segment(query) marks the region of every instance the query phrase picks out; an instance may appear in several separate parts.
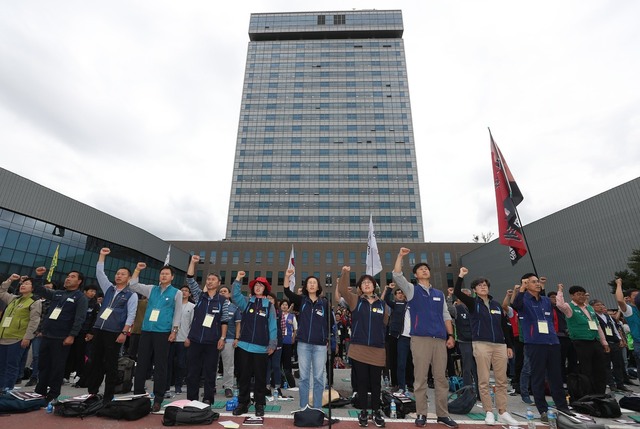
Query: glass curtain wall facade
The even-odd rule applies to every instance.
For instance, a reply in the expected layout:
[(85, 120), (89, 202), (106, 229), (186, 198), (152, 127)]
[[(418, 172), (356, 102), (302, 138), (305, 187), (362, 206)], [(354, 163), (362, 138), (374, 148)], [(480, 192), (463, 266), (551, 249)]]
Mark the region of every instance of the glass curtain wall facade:
[[(126, 267), (133, 271), (137, 262), (145, 262), (148, 266), (142, 273), (141, 282), (152, 284), (158, 282), (158, 276), (162, 263), (137, 251), (27, 216), (5, 209), (0, 209), (0, 275), (16, 274), (34, 276), (34, 269), (42, 265), (49, 269), (55, 252), (58, 247), (58, 262), (51, 279), (62, 287), (67, 273), (72, 270), (81, 271), (85, 276), (85, 284), (96, 284), (95, 271), (99, 251), (103, 247), (109, 247), (112, 252), (106, 260), (105, 271), (111, 279), (119, 267)], [(182, 285), (184, 281), (184, 273), (177, 271), (173, 285)]]
[(233, 175), (226, 239), (238, 241), (367, 241), (369, 216), (373, 215), (377, 239), (386, 242), (424, 242), (415, 150), (403, 40), (402, 11), (350, 11), (345, 12), (272, 13), (252, 15)]

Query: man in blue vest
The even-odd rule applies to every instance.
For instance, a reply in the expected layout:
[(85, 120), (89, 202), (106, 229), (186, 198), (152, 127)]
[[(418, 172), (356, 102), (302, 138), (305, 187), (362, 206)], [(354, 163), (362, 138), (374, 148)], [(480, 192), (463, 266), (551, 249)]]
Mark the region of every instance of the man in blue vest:
[(39, 370), (38, 384), (35, 389), (36, 393), (46, 396), (47, 403), (59, 397), (63, 381), (65, 366), (70, 348), (79, 332), (86, 317), (88, 301), (80, 287), (84, 280), (84, 275), (77, 271), (69, 271), (64, 283), (64, 290), (57, 290), (47, 289), (42, 285), (43, 281), (42, 277), (46, 271), (46, 267), (40, 267), (35, 270), (37, 275), (35, 284), (34, 293), (51, 302), (43, 319), (42, 336), (40, 347)]
[(96, 276), (99, 284), (104, 294), (104, 300), (93, 327), (92, 347), (92, 363), (88, 371), (88, 379), (87, 383), (88, 393), (97, 394), (104, 377), (105, 379), (104, 402), (108, 402), (112, 400), (117, 382), (117, 370), (119, 353), (121, 346), (126, 340), (136, 315), (138, 296), (127, 286), (132, 275), (128, 268), (122, 267), (117, 270), (114, 278), (115, 284), (111, 283), (104, 271), (105, 259), (111, 252), (109, 248), (101, 248), (96, 267)]
[(168, 266), (161, 267), (158, 285), (146, 285), (139, 283), (139, 273), (147, 267), (145, 263), (139, 261), (130, 282), (130, 290), (149, 298), (142, 325), (142, 330), (139, 342), (139, 349), (134, 382), (134, 394), (145, 394), (145, 386), (146, 376), (153, 365), (154, 371), (154, 403), (151, 411), (155, 413), (160, 411), (166, 389), (168, 365), (169, 343), (174, 341), (180, 325), (182, 308), (182, 295), (179, 290), (172, 285), (174, 270)]
[(431, 364), (435, 385), (435, 398), (437, 422), (451, 428), (457, 428), (458, 424), (449, 416), (448, 407), (448, 384), (445, 373), (447, 364), (447, 349), (455, 346), (452, 319), (448, 309), (444, 293), (430, 285), (430, 266), (425, 262), (417, 263), (413, 268), (413, 273), (417, 281), (416, 287), (406, 279), (402, 272), (402, 266), (403, 258), (410, 253), (410, 249), (402, 247), (398, 253), (393, 272), (393, 280), (404, 293), (408, 302), (411, 321), (411, 348), (414, 364), (416, 410), (417, 416), (414, 424), (419, 427), (426, 427), (426, 417), (428, 409), (427, 394), (427, 387), (428, 369)]

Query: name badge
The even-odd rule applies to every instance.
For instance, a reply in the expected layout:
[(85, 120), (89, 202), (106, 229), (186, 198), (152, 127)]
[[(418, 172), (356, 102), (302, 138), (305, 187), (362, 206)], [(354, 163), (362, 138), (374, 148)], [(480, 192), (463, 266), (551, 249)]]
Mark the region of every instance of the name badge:
[(65, 301), (73, 303), (76, 301), (72, 298), (67, 298), (67, 300)]
[(264, 311), (260, 310), (259, 312), (258, 310), (258, 315), (262, 317), (266, 317), (267, 313)]
[(321, 310), (316, 310), (316, 314), (319, 316), (323, 316), (324, 315), (324, 311), (320, 309)]
[(609, 336), (613, 336), (613, 333), (611, 328), (607, 326), (605, 329), (605, 335)]
[(213, 314), (217, 314), (221, 311), (217, 309), (213, 309), (212, 312)]
[(549, 312), (545, 312), (543, 313), (548, 316), (552, 313)]
[(544, 334), (549, 334), (549, 330), (548, 323), (547, 321), (538, 321), (538, 329), (539, 333)]
[(53, 320), (57, 320), (57, 319), (61, 313), (62, 308), (60, 307), (56, 307), (51, 313), (49, 317), (49, 319)]
[(491, 310), (491, 314), (500, 314), (502, 313), (498, 310)]
[(441, 301), (441, 298), (439, 297), (433, 297), (433, 301)]
[(592, 330), (598, 330), (598, 325), (595, 321), (591, 320), (589, 320), (588, 323), (589, 329)]
[(149, 319), (149, 321), (153, 322), (157, 322), (159, 317), (160, 311), (159, 309), (154, 309), (153, 311), (152, 309)]
[(5, 328), (6, 328), (10, 327), (12, 319), (12, 318), (10, 315), (9, 317), (5, 317), (2, 323), (2, 327)]
[(112, 312), (112, 309), (108, 307), (103, 311), (103, 312), (100, 317), (101, 319), (106, 320), (108, 319)]
[(211, 314), (206, 314), (204, 319), (202, 325), (203, 326), (207, 328), (211, 328), (214, 318)]

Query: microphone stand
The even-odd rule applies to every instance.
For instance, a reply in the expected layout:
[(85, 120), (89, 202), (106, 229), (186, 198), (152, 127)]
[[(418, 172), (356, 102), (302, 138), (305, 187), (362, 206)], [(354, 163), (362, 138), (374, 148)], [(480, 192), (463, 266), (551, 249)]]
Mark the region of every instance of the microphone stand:
[(333, 370), (332, 351), (331, 336), (333, 335), (332, 326), (332, 294), (330, 291), (332, 284), (332, 278), (331, 274), (326, 274), (325, 283), (325, 292), (328, 302), (328, 308), (327, 323), (329, 338), (329, 343), (327, 349), (327, 359), (330, 366), (327, 373), (328, 383), (328, 425), (329, 429), (332, 429), (332, 400), (331, 393), (333, 382)]

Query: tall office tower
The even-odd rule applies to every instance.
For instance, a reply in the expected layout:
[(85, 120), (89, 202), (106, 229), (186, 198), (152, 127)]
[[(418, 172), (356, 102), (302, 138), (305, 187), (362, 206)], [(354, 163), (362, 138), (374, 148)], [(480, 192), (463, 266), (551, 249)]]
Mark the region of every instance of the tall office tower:
[(402, 11), (367, 10), (338, 12), (265, 13), (251, 14), (248, 50), (236, 149), (226, 239), (240, 241), (366, 242), (370, 215), (372, 214), (378, 242), (424, 242), (416, 158), (403, 39)]

